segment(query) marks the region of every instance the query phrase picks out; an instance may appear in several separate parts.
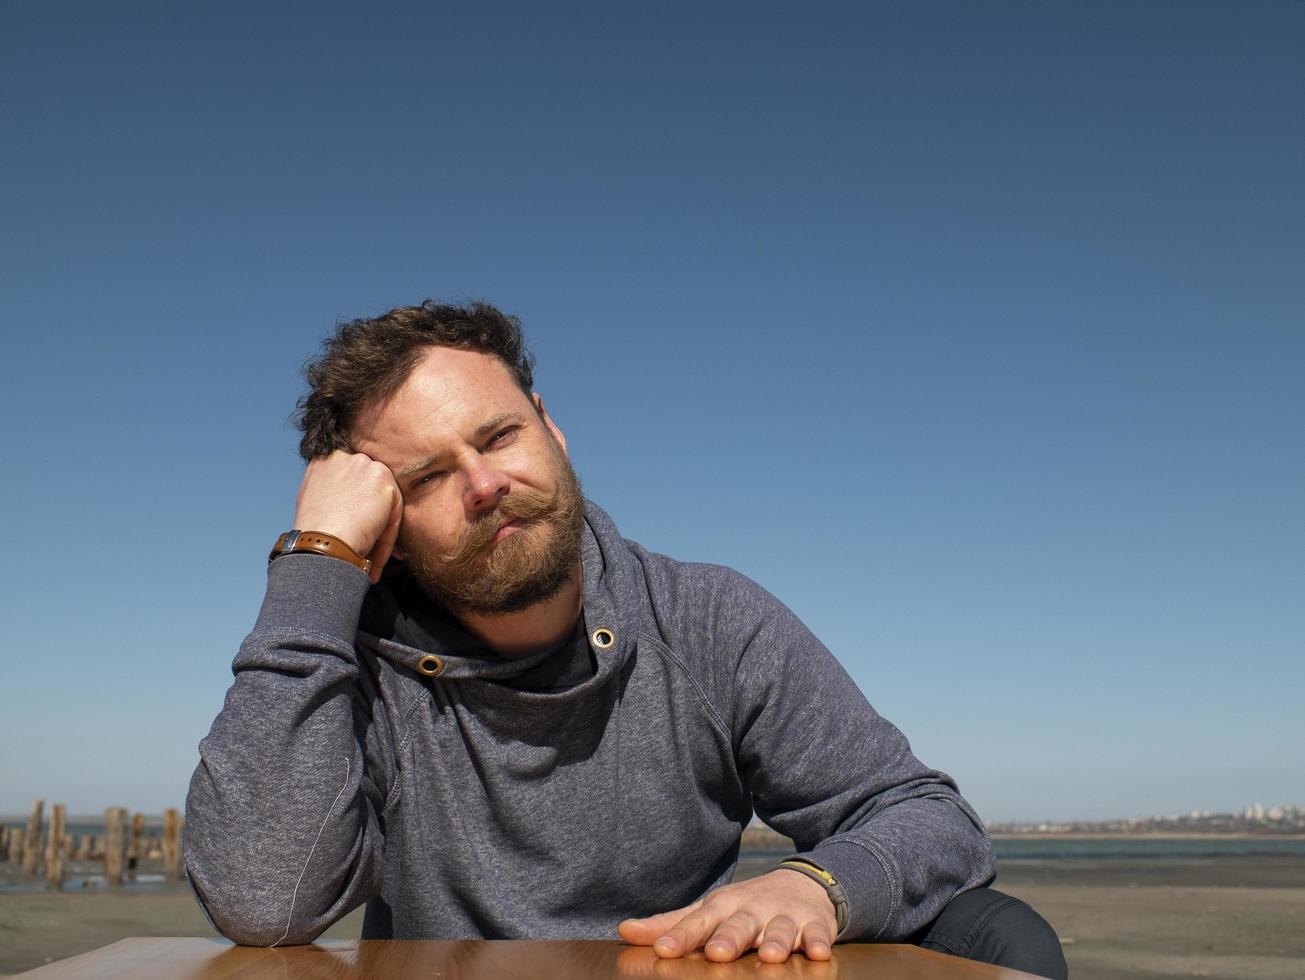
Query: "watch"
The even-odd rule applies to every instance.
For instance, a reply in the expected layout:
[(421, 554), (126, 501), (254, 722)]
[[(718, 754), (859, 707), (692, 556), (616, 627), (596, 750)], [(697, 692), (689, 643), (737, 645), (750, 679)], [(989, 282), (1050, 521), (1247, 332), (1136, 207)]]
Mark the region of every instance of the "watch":
[(276, 559), (292, 553), (300, 552), (324, 555), (342, 560), (360, 569), (365, 573), (370, 573), (372, 564), (370, 560), (359, 555), (341, 539), (328, 533), (295, 529), (286, 532), (278, 538), (268, 558), (269, 564)]

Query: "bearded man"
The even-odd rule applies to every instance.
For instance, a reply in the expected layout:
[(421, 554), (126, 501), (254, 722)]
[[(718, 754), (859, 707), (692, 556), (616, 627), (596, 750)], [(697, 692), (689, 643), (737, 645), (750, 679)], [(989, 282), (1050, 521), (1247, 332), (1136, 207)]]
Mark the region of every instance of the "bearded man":
[[(912, 941), (955, 954), (1063, 977), (1065, 965), (1053, 932), (1029, 907), (986, 887), (996, 868), (984, 826), (947, 776), (918, 762), (900, 731), (876, 714), (827, 649), (778, 600), (739, 573), (720, 566), (680, 563), (623, 539), (606, 513), (582, 496), (561, 432), (536, 392), (518, 321), (486, 304), (455, 306), (429, 302), (342, 325), (307, 372), (309, 391), (299, 405), (305, 468), (293, 526), (273, 548), (263, 609), (234, 662), (235, 681), (201, 751), (187, 801), (184, 856), (196, 896), (218, 930), (241, 944), (309, 943), (335, 920), (366, 902), (363, 938), (621, 938), (675, 958), (702, 949), (708, 959), (729, 961), (755, 949), (763, 961), (829, 958), (835, 940)], [(796, 842), (798, 853), (765, 875), (731, 884), (742, 832), (754, 813)]]

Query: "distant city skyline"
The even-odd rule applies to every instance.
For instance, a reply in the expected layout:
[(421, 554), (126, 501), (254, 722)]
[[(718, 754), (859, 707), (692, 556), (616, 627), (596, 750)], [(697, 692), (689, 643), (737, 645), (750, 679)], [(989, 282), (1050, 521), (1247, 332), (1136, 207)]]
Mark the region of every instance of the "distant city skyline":
[(1252, 804), (1240, 812), (1191, 811), (1185, 814), (1135, 816), (1105, 820), (1001, 821), (988, 821), (988, 830), (994, 834), (1101, 834), (1197, 836), (1206, 835), (1253, 836), (1257, 838), (1305, 838), (1305, 806), (1283, 805), (1266, 808), (1259, 804)]

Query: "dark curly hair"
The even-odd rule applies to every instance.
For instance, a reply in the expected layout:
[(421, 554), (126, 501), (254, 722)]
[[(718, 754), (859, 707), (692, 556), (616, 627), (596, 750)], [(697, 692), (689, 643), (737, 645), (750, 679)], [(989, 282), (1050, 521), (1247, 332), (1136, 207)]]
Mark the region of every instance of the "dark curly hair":
[(349, 434), (361, 411), (393, 395), (404, 384), (423, 351), (431, 347), (448, 347), (490, 354), (501, 360), (521, 390), (529, 396), (533, 389), (533, 357), (525, 346), (520, 320), (480, 300), (461, 305), (443, 304), (427, 298), (420, 306), (400, 307), (374, 318), (339, 323), (335, 335), (323, 341), (321, 355), (304, 366), (304, 374), (310, 389), (298, 402), (294, 421), (303, 433), (299, 449), (304, 460), (325, 456), (338, 449), (349, 449)]

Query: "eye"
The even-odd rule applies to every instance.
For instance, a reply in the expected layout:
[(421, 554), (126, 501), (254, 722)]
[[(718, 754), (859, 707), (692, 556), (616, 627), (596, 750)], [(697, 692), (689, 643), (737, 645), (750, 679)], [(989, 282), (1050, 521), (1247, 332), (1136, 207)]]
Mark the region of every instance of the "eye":
[(487, 444), (487, 449), (489, 446), (502, 445), (511, 441), (508, 437), (514, 436), (520, 427), (518, 426), (512, 426), (497, 433), (491, 438)]
[(431, 483), (441, 478), (446, 475), (444, 471), (434, 471), (423, 475), (414, 480), (410, 484), (410, 489), (415, 489)]

